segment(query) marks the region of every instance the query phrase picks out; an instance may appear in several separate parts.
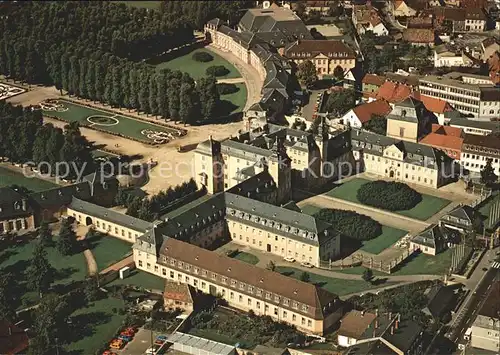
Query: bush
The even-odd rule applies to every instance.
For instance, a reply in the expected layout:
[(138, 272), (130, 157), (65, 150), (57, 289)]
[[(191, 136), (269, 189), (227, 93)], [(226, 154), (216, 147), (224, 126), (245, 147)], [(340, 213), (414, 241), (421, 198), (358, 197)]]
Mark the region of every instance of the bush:
[(196, 52), (192, 55), (192, 59), (198, 62), (208, 62), (213, 61), (214, 57), (210, 54), (207, 52), (202, 51), (200, 52)]
[(225, 83), (220, 83), (218, 84), (217, 85), (217, 90), (219, 94), (219, 95), (223, 95), (235, 93), (239, 91), (239, 89), (235, 84)]
[(379, 180), (379, 181), (370, 182), (363, 185), (357, 192), (357, 199), (362, 203), (371, 206), (391, 211), (395, 211), (408, 210), (414, 207), (422, 201), (422, 196), (416, 191), (404, 183), (396, 182), (388, 182)]
[(211, 66), (206, 69), (206, 74), (209, 76), (213, 76), (218, 77), (226, 75), (230, 72), (229, 71), (226, 67), (222, 65), (217, 65), (219, 66)]
[(347, 237), (362, 241), (365, 240), (369, 240), (377, 237), (382, 234), (382, 227), (380, 223), (367, 216), (359, 214), (353, 211), (349, 211), (334, 209), (322, 209), (314, 215), (316, 217), (325, 221), (333, 225), (337, 230), (339, 232)]

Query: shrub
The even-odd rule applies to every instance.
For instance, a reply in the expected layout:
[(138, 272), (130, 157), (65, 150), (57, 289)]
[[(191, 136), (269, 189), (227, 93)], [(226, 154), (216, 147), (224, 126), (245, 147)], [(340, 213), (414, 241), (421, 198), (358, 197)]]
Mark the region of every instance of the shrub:
[(395, 211), (408, 210), (416, 206), (422, 200), (422, 196), (416, 191), (404, 183), (396, 182), (388, 182), (379, 180), (364, 184), (357, 192), (357, 199), (362, 203), (371, 206), (391, 211)]
[(217, 90), (219, 94), (219, 95), (223, 95), (235, 93), (239, 91), (239, 89), (235, 84), (225, 83), (220, 83), (218, 84), (217, 85)]
[(353, 211), (349, 211), (334, 209), (322, 209), (314, 215), (316, 217), (323, 220), (333, 225), (337, 230), (339, 232), (347, 237), (359, 240), (369, 240), (378, 237), (382, 232), (382, 227), (380, 223), (367, 216), (359, 214)]
[(208, 62), (213, 61), (214, 57), (210, 54), (208, 52), (200, 51), (201, 52), (196, 52), (192, 55), (192, 59), (198, 62)]
[(226, 75), (230, 72), (229, 71), (226, 67), (222, 65), (217, 65), (219, 66), (211, 66), (206, 69), (206, 74), (209, 76), (213, 76), (218, 77)]

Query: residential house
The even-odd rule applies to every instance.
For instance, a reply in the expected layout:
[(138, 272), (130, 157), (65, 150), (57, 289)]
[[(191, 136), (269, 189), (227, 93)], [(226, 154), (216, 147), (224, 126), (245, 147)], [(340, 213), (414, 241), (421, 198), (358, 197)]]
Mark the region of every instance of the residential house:
[(438, 188), (450, 181), (452, 162), (443, 152), (431, 147), (415, 143), (399, 140), (370, 132), (361, 130), (353, 129), (351, 135), (353, 155), (363, 171), (388, 178), (390, 178), (410, 184), (414, 184), (434, 188)]
[(329, 77), (333, 76), (336, 68), (340, 67), (344, 73), (352, 69), (356, 66), (356, 52), (342, 41), (336, 40), (298, 40), (285, 47), (282, 54), (287, 58), (293, 60), (297, 65), (305, 61), (309, 60), (315, 65), (319, 78)]
[(477, 212), (471, 207), (467, 205), (459, 205), (451, 211), (442, 216), (439, 221), (439, 225), (448, 229), (456, 230), (463, 234), (475, 233), (474, 232), (476, 218), (480, 218)]
[(358, 92), (362, 91), (362, 82), (363, 74), (359, 66), (356, 67), (351, 69), (345, 73), (343, 80), (343, 87), (347, 89), (352, 89)]
[(466, 118), (462, 118), (456, 117), (458, 118), (452, 118), (449, 122), (449, 126), (459, 128), (465, 133), (469, 135), (476, 135), (485, 136), (489, 135), (493, 133), (500, 132), (500, 126), (498, 122), (483, 121), (471, 120)]
[(426, 46), (433, 47), (435, 43), (436, 38), (435, 33), (433, 29), (421, 28), (407, 28), (403, 30), (402, 39), (407, 42), (414, 46)]
[(497, 176), (500, 176), (500, 141), (499, 137), (494, 135), (484, 136), (466, 134), (462, 147), (461, 158), (461, 164), (475, 176), (479, 176), (480, 172), (485, 166), (487, 161), (491, 160), (494, 171)]
[(498, 40), (494, 37), (488, 37), (481, 42), (481, 47), (483, 54), (481, 60), (486, 61), (492, 56), (496, 53), (500, 51), (500, 44)]
[(355, 28), (358, 34), (361, 35), (367, 31), (371, 31), (375, 34), (379, 36), (388, 35), (389, 33), (387, 29), (378, 13), (377, 9), (372, 6), (370, 2), (369, 2), (364, 5), (353, 5), (352, 16), (352, 20)]
[(306, 1), (305, 2), (305, 7), (306, 13), (310, 13), (312, 11), (317, 12), (324, 16), (327, 16), (330, 9), (330, 6), (334, 4), (335, 3), (334, 1), (326, 0), (308, 0)]
[(13, 355), (26, 353), (26, 351), (29, 345), (29, 340), (28, 336), (24, 330), (13, 324), (4, 319), (0, 319), (0, 354)]
[(481, 350), (485, 350), (495, 353), (500, 352), (500, 302), (497, 301), (500, 293), (500, 281), (495, 280), (487, 292), (486, 299), (479, 310), (475, 320), (472, 325), (471, 342), (472, 352), (481, 352)]
[(383, 99), (390, 103), (394, 108), (394, 105), (403, 101), (409, 98), (415, 91), (414, 87), (411, 85), (400, 83), (395, 81), (387, 80), (380, 88), (376, 94), (374, 99)]
[(1, 198), (0, 205), (0, 235), (6, 232), (10, 232), (26, 230), (30, 230), (35, 228), (35, 221), (33, 208), (28, 203), (27, 197), (9, 187), (0, 187), (0, 194)]
[(436, 255), (443, 251), (446, 247), (446, 240), (442, 230), (440, 226), (434, 224), (427, 228), (423, 231), (413, 237), (410, 241), (410, 250), (417, 251), (415, 250), (420, 250), (422, 253), (430, 255)]
[(371, 119), (374, 115), (383, 116), (387, 116), (392, 110), (392, 109), (388, 102), (382, 99), (362, 104), (348, 111), (339, 121), (340, 125), (341, 124), (347, 125), (354, 128), (360, 128)]
[(403, 0), (396, 0), (392, 2), (391, 3), (393, 7), (393, 13), (394, 17), (412, 17), (416, 15), (417, 11), (409, 6), (409, 3), (408, 3)]
[(179, 309), (184, 312), (191, 313), (194, 309), (194, 292), (193, 288), (189, 285), (184, 283), (173, 281), (167, 280), (165, 283), (165, 287), (163, 295), (163, 305), (165, 310), (175, 310)]
[(391, 113), (387, 116), (387, 131), (386, 135), (393, 138), (416, 142), (431, 132), (433, 123), (437, 123), (437, 119), (431, 112), (427, 110), (422, 101), (418, 100), (411, 96), (406, 99), (398, 103), (394, 104), (394, 108)]
[(439, 124), (442, 125), (449, 123), (451, 119), (461, 116), (459, 112), (452, 107), (447, 101), (437, 98), (429, 96), (423, 95), (417, 94), (419, 95), (414, 95), (421, 101), (422, 101), (426, 109), (431, 112), (435, 115), (437, 119)]
[(380, 75), (367, 73), (363, 78), (362, 81), (362, 92), (365, 93), (371, 93), (378, 92), (381, 86), (385, 83), (386, 79), (386, 77)]
[(423, 310), (424, 313), (431, 316), (434, 319), (438, 320), (440, 319), (451, 311), (456, 303), (458, 297), (455, 291), (457, 288), (453, 286), (446, 286), (440, 283), (427, 289), (424, 293), (428, 301), (426, 306)]
[(436, 21), (444, 27), (450, 30), (454, 33), (473, 32), (483, 32), (485, 29), (487, 18), (483, 10), (483, 7), (466, 8), (437, 7), (432, 9), (432, 13)]
[(344, 347), (349, 347), (356, 344), (363, 339), (363, 335), (370, 327), (375, 331), (380, 332), (379, 325), (374, 323), (377, 322), (378, 314), (372, 313), (364, 311), (352, 310), (342, 318), (340, 327), (337, 334), (338, 340), (338, 345)]
[(436, 124), (433, 124), (431, 133), (423, 137), (418, 143), (431, 146), (444, 152), (451, 158), (455, 160), (459, 161), (461, 156), (461, 150), (465, 134), (464, 134), (460, 128), (458, 128)]
[(477, 64), (478, 61), (463, 49), (452, 46), (448, 44), (444, 44), (435, 47), (434, 52), (434, 67), (471, 67)]

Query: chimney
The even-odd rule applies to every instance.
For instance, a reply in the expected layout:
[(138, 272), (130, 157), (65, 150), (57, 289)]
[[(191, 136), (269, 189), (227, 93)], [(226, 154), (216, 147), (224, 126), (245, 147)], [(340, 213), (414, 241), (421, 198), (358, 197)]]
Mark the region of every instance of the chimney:
[(391, 326), (391, 335), (395, 334), (394, 333), (394, 326)]
[(395, 328), (398, 329), (400, 320), (400, 315), (399, 313), (395, 322)]
[(209, 135), (209, 139), (211, 142), (212, 138), (212, 135)]
[(22, 209), (23, 211), (27, 211), (27, 203), (26, 199), (22, 199)]

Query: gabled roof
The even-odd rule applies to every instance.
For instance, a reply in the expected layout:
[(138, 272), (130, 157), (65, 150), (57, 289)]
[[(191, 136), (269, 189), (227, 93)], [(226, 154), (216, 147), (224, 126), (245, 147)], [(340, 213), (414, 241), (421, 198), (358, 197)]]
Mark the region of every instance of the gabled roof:
[(192, 293), (191, 286), (188, 284), (177, 282), (167, 280), (165, 283), (164, 293), (163, 294), (164, 298), (177, 301), (188, 303), (193, 303), (193, 297)]
[(363, 77), (362, 82), (363, 84), (374, 85), (378, 86), (382, 86), (385, 82), (386, 81), (386, 77), (384, 76), (373, 74), (367, 74)]
[(73, 197), (84, 200), (88, 200), (92, 197), (91, 184), (95, 182), (95, 175), (88, 175), (82, 182), (62, 187), (58, 187), (30, 194), (29, 197), (36, 207), (43, 209), (53, 208), (55, 206), (60, 206), (69, 205), (72, 201)]
[(424, 245), (433, 248), (438, 248), (444, 241), (443, 235), (439, 226), (435, 224), (427, 228), (411, 239), (412, 242), (420, 245)]
[(471, 223), (474, 221), (474, 217), (476, 214), (475, 210), (471, 207), (467, 205), (462, 205), (464, 206), (458, 206), (446, 215), (451, 216), (468, 221)]
[(408, 28), (403, 31), (403, 40), (412, 43), (434, 43), (435, 39), (435, 33), (433, 29), (421, 28)]
[(357, 310), (352, 310), (346, 315), (342, 318), (340, 327), (338, 331), (338, 336), (344, 336), (355, 339), (360, 340), (365, 332), (376, 319), (376, 314)]
[(386, 81), (379, 89), (376, 95), (376, 99), (384, 99), (391, 103), (398, 103), (408, 98), (412, 93), (412, 89), (410, 86), (390, 81)]
[(209, 135), (209, 139), (201, 142), (197, 145), (196, 150), (196, 152), (207, 154), (211, 156), (216, 156), (220, 154), (221, 150), (221, 145), (219, 141), (215, 140), (210, 136)]
[(357, 53), (342, 41), (336, 40), (298, 40), (285, 47), (284, 55), (288, 57), (302, 56), (304, 52), (310, 57), (314, 57), (320, 54), (322, 54), (330, 58), (355, 59)]
[[(32, 214), (32, 208), (27, 203), (26, 197), (14, 190), (8, 187), (0, 187), (0, 220), (4, 220), (13, 217), (27, 216)], [(24, 199), (24, 205), (22, 204)]]
[(363, 124), (367, 122), (371, 119), (373, 115), (385, 116), (390, 113), (392, 109), (388, 102), (382, 99), (378, 100), (356, 106), (352, 111), (353, 111), (360, 121)]
[(482, 316), (489, 317), (494, 319), (498, 322), (500, 318), (500, 303), (498, 299), (500, 292), (500, 281), (496, 280), (492, 285), (491, 289), (489, 290), (485, 301), (482, 306), (479, 310), (478, 314)]
[(463, 142), (463, 138), (459, 137), (446, 135), (437, 133), (430, 133), (419, 141), (419, 143), (431, 146), (440, 149), (444, 148), (445, 149), (450, 149), (460, 151), (462, 147)]
[(449, 112), (454, 111), (454, 110), (450, 104), (446, 101), (441, 99), (428, 96), (424, 95), (419, 95), (419, 99), (423, 102), (424, 106), (431, 112), (440, 114), (444, 114), (445, 112)]

